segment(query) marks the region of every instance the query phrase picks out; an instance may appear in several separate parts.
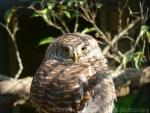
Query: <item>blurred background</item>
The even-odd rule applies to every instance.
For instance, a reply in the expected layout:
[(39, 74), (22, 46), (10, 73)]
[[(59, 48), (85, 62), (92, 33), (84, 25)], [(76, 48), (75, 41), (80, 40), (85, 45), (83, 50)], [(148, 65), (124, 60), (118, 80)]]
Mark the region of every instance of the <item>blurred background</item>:
[[(43, 58), (46, 49), (49, 43), (52, 43), (53, 39), (65, 33), (72, 32), (80, 32), (84, 33), (89, 34), (96, 38), (104, 54), (108, 60), (108, 63), (111, 69), (116, 70), (120, 70), (133, 69), (139, 71), (144, 68), (150, 66), (150, 10), (149, 12), (150, 5), (150, 1), (146, 0), (0, 0), (0, 69), (0, 74), (5, 76), (19, 79), (30, 76), (31, 78), (35, 72)], [(118, 96), (114, 113), (150, 113), (150, 86), (149, 84), (139, 89), (138, 88), (131, 93), (130, 94)], [(35, 112), (35, 110), (28, 101), (22, 104), (15, 105), (14, 102), (18, 97), (11, 99), (7, 98), (7, 103), (4, 98), (10, 94), (3, 96), (2, 94), (0, 97), (0, 113), (31, 113)], [(136, 77), (136, 72), (128, 75), (135, 75)], [(19, 71), (18, 75), (15, 74)]]

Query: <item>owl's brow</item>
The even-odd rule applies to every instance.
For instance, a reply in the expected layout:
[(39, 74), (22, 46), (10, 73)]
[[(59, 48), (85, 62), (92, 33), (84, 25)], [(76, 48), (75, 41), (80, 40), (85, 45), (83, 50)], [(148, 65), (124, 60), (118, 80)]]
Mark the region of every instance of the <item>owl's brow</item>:
[(75, 46), (79, 45), (83, 43), (81, 39), (80, 41), (80, 38), (70, 37), (66, 37), (66, 41), (65, 39), (63, 40), (59, 40), (57, 43), (57, 47), (58, 45), (61, 46), (66, 46), (70, 45), (71, 46)]

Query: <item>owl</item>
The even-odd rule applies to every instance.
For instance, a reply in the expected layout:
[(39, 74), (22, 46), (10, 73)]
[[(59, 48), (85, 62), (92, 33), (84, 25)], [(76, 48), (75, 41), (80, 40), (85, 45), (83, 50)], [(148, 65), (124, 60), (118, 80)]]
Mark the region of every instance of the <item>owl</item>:
[(114, 85), (112, 77), (111, 78), (109, 69), (107, 65), (107, 61), (103, 55), (98, 43), (92, 36), (80, 33), (67, 33), (63, 35), (58, 37), (53, 43), (49, 45), (46, 51), (45, 56), (40, 66), (37, 70), (33, 78), (30, 91), (30, 95), (31, 101), (36, 108), (40, 113), (112, 113), (114, 106), (114, 102), (116, 98)]

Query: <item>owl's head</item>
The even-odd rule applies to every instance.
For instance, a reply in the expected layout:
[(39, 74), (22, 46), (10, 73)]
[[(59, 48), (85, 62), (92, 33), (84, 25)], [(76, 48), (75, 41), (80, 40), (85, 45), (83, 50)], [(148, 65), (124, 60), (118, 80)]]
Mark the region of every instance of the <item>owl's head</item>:
[(53, 43), (48, 46), (46, 53), (46, 59), (54, 60), (65, 61), (67, 60), (78, 63), (77, 62), (92, 61), (95, 59), (100, 59), (104, 58), (102, 54), (101, 50), (97, 42), (92, 36), (80, 33), (68, 33), (56, 38), (56, 39)]

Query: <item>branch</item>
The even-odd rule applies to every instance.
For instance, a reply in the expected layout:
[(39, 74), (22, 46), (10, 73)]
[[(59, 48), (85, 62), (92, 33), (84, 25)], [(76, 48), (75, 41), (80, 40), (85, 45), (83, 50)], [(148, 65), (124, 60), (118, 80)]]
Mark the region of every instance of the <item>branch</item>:
[(8, 77), (1, 75), (0, 76), (0, 95), (10, 94), (14, 95), (18, 95), (20, 97), (28, 96), (30, 91), (31, 81), (32, 81), (32, 77), (28, 77), (21, 79), (8, 78)]
[[(127, 33), (131, 30), (138, 24), (141, 19), (139, 18), (137, 18), (137, 19), (130, 23), (127, 27), (128, 28), (126, 28), (118, 34), (116, 35), (115, 36), (111, 42), (112, 47), (119, 39), (120, 39)], [(108, 47), (107, 45), (103, 51), (103, 54), (106, 55), (111, 47), (109, 44)]]
[[(84, 19), (88, 22), (92, 24), (95, 29), (96, 29), (97, 33), (99, 33), (101, 39), (103, 39), (108, 45), (109, 43), (109, 47), (110, 45), (111, 47), (110, 42), (108, 39), (106, 34), (96, 25), (95, 21), (95, 15), (97, 14), (92, 13), (89, 8), (89, 6), (85, 7), (80, 6), (80, 8), (82, 11), (80, 15), (80, 17)], [(92, 16), (93, 14), (94, 16)]]
[(27, 100), (29, 100), (29, 94), (32, 78), (33, 77), (29, 77), (21, 79), (17, 79), (9, 78), (5, 76), (0, 75), (0, 113), (6, 113), (10, 110), (13, 109), (11, 108), (17, 105), (24, 105), (22, 104), (27, 103)]
[(113, 76), (116, 88), (116, 92), (117, 96), (124, 96), (129, 94), (136, 90), (139, 90), (144, 87), (150, 86), (150, 66), (148, 67), (140, 70), (134, 69), (127, 69), (114, 72), (113, 72), (112, 76)]

